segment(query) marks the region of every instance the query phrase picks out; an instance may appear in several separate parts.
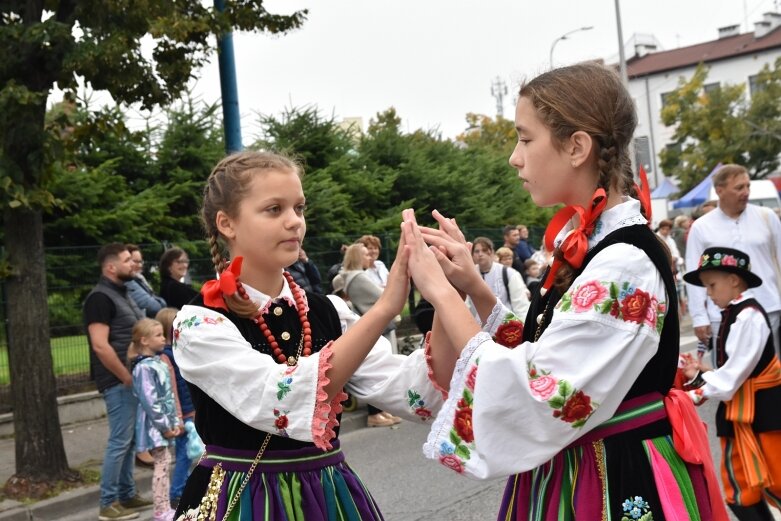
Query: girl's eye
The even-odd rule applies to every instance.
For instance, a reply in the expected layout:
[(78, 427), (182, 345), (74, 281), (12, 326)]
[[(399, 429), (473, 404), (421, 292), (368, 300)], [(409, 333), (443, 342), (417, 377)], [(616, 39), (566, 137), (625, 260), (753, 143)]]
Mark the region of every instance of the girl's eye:
[(276, 206), (274, 206), (269, 207), (265, 210), (271, 213), (279, 213), (280, 209), (280, 207), (275, 205)]
[(525, 138), (520, 138), (519, 136), (519, 142), (524, 143), (522, 144), (527, 144), (532, 140)]
[(296, 214), (303, 215), (307, 208), (306, 204), (300, 204), (295, 207)]

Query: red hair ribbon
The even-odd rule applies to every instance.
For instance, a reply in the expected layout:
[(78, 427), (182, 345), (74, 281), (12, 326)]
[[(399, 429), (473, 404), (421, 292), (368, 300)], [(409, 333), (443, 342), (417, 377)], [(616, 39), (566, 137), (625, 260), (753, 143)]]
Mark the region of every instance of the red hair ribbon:
[(237, 279), (241, 272), (243, 257), (238, 256), (230, 262), (229, 267), (219, 274), (219, 279), (207, 281), (201, 288), (201, 293), (203, 296), (204, 304), (210, 307), (217, 308), (228, 309), (224, 299), (223, 295), (232, 296), (237, 290)]
[[(560, 247), (564, 259), (575, 268), (580, 268), (588, 250), (588, 238), (593, 231), (597, 220), (603, 211), (607, 203), (607, 197), (604, 189), (600, 188), (593, 193), (589, 211), (579, 206), (568, 206), (558, 211), (554, 216), (546, 229), (544, 237), (545, 246), (548, 251), (554, 251), (553, 241), (556, 237), (573, 216), (578, 215), (579, 223), (563, 240)], [(560, 259), (555, 258), (542, 286), (542, 295), (549, 290), (553, 283), (556, 273), (563, 263)]]
[(644, 213), (650, 227), (651, 226), (652, 216), (651, 193), (646, 171), (642, 165), (640, 165), (639, 170), (640, 185), (639, 186), (635, 183), (634, 187), (639, 199)]

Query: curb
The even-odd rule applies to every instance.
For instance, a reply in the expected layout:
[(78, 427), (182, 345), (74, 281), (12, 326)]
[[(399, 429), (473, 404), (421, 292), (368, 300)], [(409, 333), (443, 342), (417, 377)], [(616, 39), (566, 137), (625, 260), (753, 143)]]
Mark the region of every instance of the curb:
[[(0, 502), (0, 521), (34, 521), (59, 519), (73, 513), (82, 512), (92, 505), (97, 512), (100, 498), (100, 484), (71, 489), (51, 498), (25, 505), (13, 500), (7, 500)], [(357, 410), (343, 414), (340, 424), (340, 434), (366, 428), (367, 412), (365, 407), (359, 407)], [(142, 495), (148, 496), (151, 489), (152, 471), (147, 469), (138, 469), (136, 476), (136, 482), (137, 490), (143, 491)]]

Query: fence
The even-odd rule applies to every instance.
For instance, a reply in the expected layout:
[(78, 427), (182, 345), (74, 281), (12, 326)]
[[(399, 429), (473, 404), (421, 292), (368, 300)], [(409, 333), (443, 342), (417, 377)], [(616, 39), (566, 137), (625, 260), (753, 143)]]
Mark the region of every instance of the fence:
[[(99, 246), (46, 248), (47, 282), (51, 343), (54, 371), (60, 396), (94, 389), (89, 374), (89, 350), (82, 318), (82, 302), (97, 281), (99, 274), (96, 257)], [(330, 267), (341, 262), (341, 245), (351, 243), (359, 236), (335, 236), (331, 237), (307, 237), (305, 247), (308, 257), (316, 263), (323, 278), (323, 290), (328, 290), (326, 275)], [(8, 363), (6, 330), (7, 308), (6, 294), (4, 284), (0, 283), (0, 413), (11, 411), (10, 386), (11, 376)], [(207, 243), (203, 240), (176, 244), (188, 252), (190, 259), (189, 274), (195, 287), (213, 277), (213, 269)], [(171, 243), (139, 244), (145, 259), (144, 274), (154, 287), (158, 287), (157, 260)], [(379, 235), (382, 245), (380, 259), (390, 266), (394, 258), (398, 237), (387, 234)], [(490, 237), (498, 244), (502, 242), (500, 229), (471, 229), (464, 231), (468, 237), (482, 235)], [(407, 331), (412, 332), (413, 326), (405, 321)], [(403, 326), (399, 332), (402, 337), (406, 331)]]

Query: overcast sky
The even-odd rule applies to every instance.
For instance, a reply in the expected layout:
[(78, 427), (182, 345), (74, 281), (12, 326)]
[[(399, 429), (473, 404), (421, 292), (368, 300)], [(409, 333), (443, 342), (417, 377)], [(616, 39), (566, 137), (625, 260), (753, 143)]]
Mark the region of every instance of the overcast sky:
[[(504, 116), (513, 117), (513, 97), (520, 81), (548, 69), (551, 46), (556, 38), (578, 27), (593, 26), (592, 30), (576, 33), (555, 45), (554, 64), (558, 66), (596, 57), (617, 62), (618, 46), (614, 0), (362, 0), (269, 0), (265, 4), (270, 12), (284, 14), (304, 7), (310, 12), (302, 29), (280, 37), (261, 34), (234, 34), (244, 141), (248, 143), (257, 131), (255, 112), (276, 114), (287, 107), (313, 104), (337, 117), (362, 117), (365, 125), (379, 111), (394, 106), (402, 118), (405, 130), (438, 129), (444, 137), (454, 137), (465, 129), (465, 114), (471, 112), (496, 115), (496, 101), (491, 94), (491, 82), (498, 77), (508, 86), (509, 93), (504, 102)], [(781, 9), (781, 2), (770, 0), (622, 0), (621, 9), (624, 39), (629, 40), (634, 33), (654, 34), (665, 50), (716, 39), (718, 27), (739, 23), (743, 33), (767, 11)], [(216, 101), (221, 96), (216, 56), (193, 85), (195, 93), (207, 101)]]

